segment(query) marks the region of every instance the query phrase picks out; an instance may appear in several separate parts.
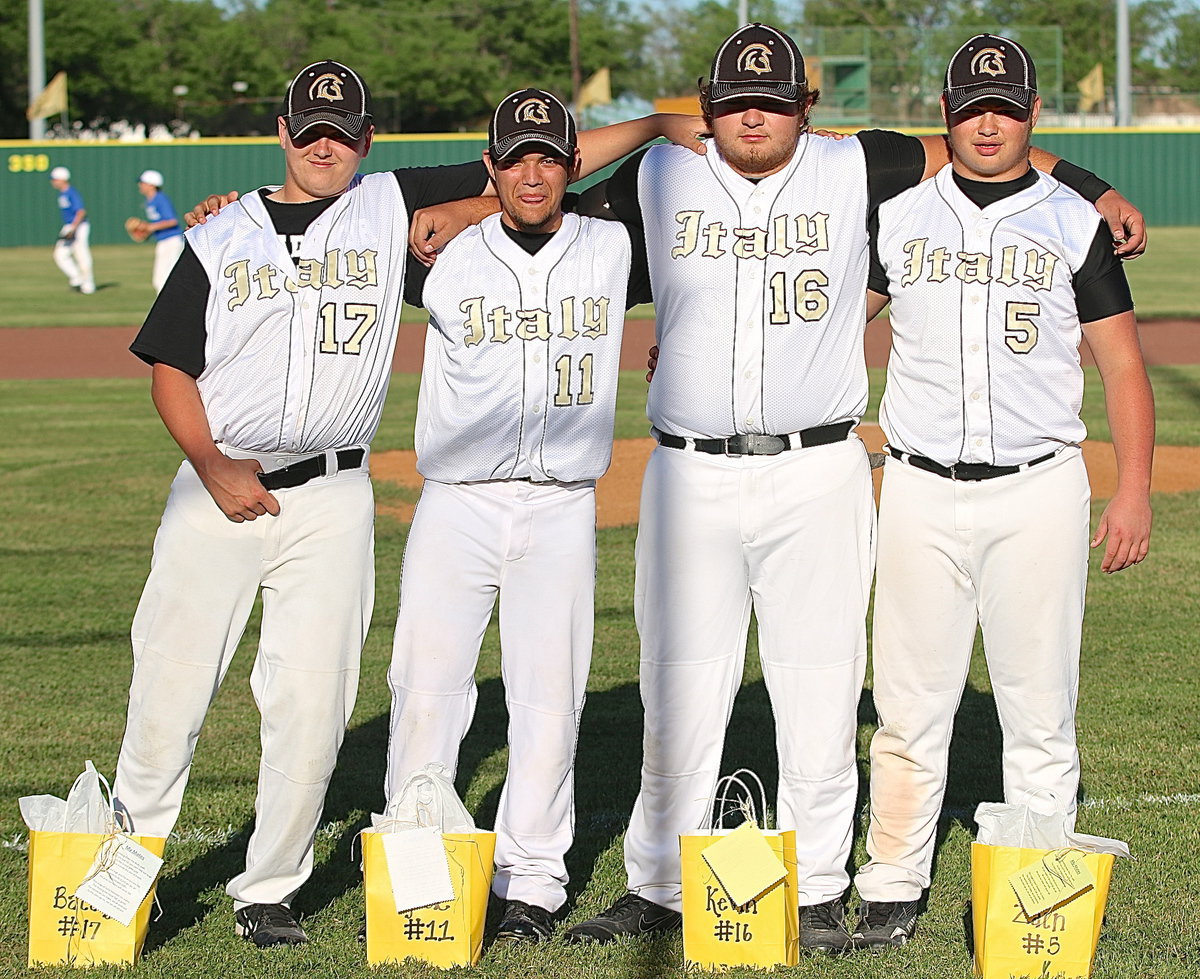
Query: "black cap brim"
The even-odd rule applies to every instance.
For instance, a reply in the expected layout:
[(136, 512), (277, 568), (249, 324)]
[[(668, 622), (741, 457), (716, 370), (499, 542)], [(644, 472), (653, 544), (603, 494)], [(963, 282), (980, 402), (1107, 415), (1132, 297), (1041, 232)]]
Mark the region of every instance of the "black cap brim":
[(958, 111), (980, 101), (987, 99), (996, 99), (1005, 101), (1021, 109), (1030, 111), (1037, 94), (1034, 90), (1018, 86), (997, 83), (957, 87), (946, 89), (943, 93), (950, 111)]
[(356, 140), (362, 137), (370, 124), (371, 117), (367, 115), (359, 115), (348, 113), (335, 109), (317, 109), (285, 116), (285, 122), (290, 136), (294, 141), (307, 130), (318, 124), (326, 124), (334, 127), (350, 138)]
[(791, 104), (799, 103), (801, 95), (801, 86), (791, 83), (747, 82), (713, 82), (708, 89), (708, 99), (710, 104), (742, 98), (763, 98)]
[(512, 133), (490, 145), (488, 149), (490, 157), (494, 160), (504, 159), (516, 155), (517, 149), (523, 149), (525, 153), (533, 150), (523, 148), (539, 146), (548, 148), (556, 155), (572, 159), (576, 148), (556, 134), (536, 131)]

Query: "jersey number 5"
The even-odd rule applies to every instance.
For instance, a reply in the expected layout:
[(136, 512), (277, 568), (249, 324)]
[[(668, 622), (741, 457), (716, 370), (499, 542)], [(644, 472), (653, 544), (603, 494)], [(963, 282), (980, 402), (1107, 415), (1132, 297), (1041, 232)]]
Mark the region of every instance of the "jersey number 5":
[(321, 336), (318, 349), (321, 354), (336, 354), (340, 352), (356, 356), (360, 354), (364, 338), (377, 322), (378, 308), (374, 305), (368, 304), (348, 303), (344, 305), (343, 319), (357, 322), (348, 339), (339, 344), (337, 338), (337, 303), (329, 302), (322, 306), (319, 313), (321, 322)]
[(1005, 344), (1016, 354), (1028, 354), (1038, 343), (1038, 328), (1032, 319), (1040, 313), (1040, 304), (1034, 303), (1009, 301), (1006, 305), (1005, 326)]

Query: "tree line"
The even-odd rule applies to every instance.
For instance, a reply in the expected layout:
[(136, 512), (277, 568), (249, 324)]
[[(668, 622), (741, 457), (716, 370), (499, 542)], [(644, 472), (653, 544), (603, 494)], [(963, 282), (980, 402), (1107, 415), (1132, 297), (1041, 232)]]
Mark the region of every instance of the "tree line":
[[(231, 105), (259, 104), (266, 120), (294, 71), (312, 61), (333, 57), (359, 69), (385, 107), (380, 128), (387, 131), (436, 132), (483, 129), (490, 107), (507, 92), (533, 83), (570, 96), (569, 0), (233, 0), (89, 0), (44, 0), (47, 79), (64, 70), (69, 78), (71, 120), (92, 127), (123, 120), (147, 126), (169, 125), (182, 116), (203, 135), (229, 123)], [(1100, 61), (1109, 80), (1115, 77), (1115, 14), (1111, 0), (821, 0), (750, 2), (750, 17), (797, 31), (813, 27), (960, 28), (964, 38), (974, 29), (1002, 25), (1060, 25), (1064, 87), (1069, 87)], [(667, 0), (634, 6), (625, 0), (577, 0), (581, 67), (584, 78), (603, 66), (611, 69), (614, 94), (628, 92), (647, 99), (695, 93), (696, 79), (706, 74), (714, 47), (736, 26), (736, 0)], [(1193, 0), (1141, 0), (1131, 8), (1134, 85), (1200, 93), (1200, 14)], [(0, 137), (26, 136), (28, 0), (0, 0), (0, 52), (11, 69), (0, 93)]]

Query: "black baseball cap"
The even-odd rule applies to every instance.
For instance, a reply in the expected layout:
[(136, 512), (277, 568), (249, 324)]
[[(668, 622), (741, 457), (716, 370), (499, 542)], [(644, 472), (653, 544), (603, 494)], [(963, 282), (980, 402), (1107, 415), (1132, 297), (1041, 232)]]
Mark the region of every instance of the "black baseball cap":
[(531, 144), (539, 144), (550, 147), (556, 155), (573, 158), (577, 142), (575, 121), (563, 103), (552, 94), (543, 90), (529, 88), (509, 94), (499, 103), (490, 121), (488, 153), (494, 161), (514, 155), (518, 149)]
[(799, 48), (787, 34), (765, 24), (753, 23), (741, 27), (726, 39), (718, 49), (713, 60), (708, 95), (710, 104), (751, 95), (790, 103), (798, 102), (805, 85), (805, 65)]
[(1000, 99), (1025, 110), (1030, 110), (1037, 94), (1036, 72), (1032, 58), (1022, 46), (1013, 40), (990, 34), (981, 34), (973, 37), (960, 47), (949, 62), (943, 93), (949, 111), (957, 111), (982, 99)]
[(324, 123), (333, 126), (352, 139), (359, 139), (369, 127), (371, 120), (371, 105), (370, 94), (366, 85), (358, 74), (343, 64), (333, 61), (322, 61), (310, 65), (299, 72), (288, 87), (281, 114), (284, 118), (291, 138), (295, 139), (312, 126)]

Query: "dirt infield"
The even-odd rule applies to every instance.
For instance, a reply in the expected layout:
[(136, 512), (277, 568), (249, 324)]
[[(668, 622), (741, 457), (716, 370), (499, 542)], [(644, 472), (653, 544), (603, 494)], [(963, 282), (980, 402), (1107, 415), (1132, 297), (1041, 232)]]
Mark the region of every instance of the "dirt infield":
[[(50, 379), (59, 378), (136, 377), (148, 375), (148, 368), (127, 350), (138, 328), (48, 328), (0, 328), (0, 379)], [(1200, 320), (1151, 320), (1141, 323), (1140, 331), (1147, 364), (1200, 364)], [(628, 320), (625, 330), (621, 365), (623, 369), (645, 369), (646, 353), (653, 341), (654, 320)], [(402, 325), (393, 362), (393, 371), (419, 373), (423, 353), (424, 327), (416, 323)], [(865, 343), (868, 366), (885, 367), (890, 346), (890, 335), (884, 320), (870, 325)], [(1084, 364), (1093, 363), (1085, 342), (1082, 351)]]
[[(114, 377), (148, 377), (149, 368), (127, 351), (137, 328), (42, 328), (34, 329), (0, 329), (0, 380)], [(648, 439), (620, 440), (614, 445), (612, 467), (596, 488), (599, 526), (633, 525), (637, 520), (641, 474), (654, 442)], [(1200, 320), (1155, 320), (1141, 323), (1142, 346), (1148, 365), (1200, 363)], [(1155, 455), (1152, 485), (1153, 492), (1180, 492), (1200, 488), (1200, 447), (1158, 446)], [(1110, 443), (1088, 441), (1083, 449), (1095, 497), (1108, 498), (1115, 489), (1115, 461)], [(417, 489), (421, 484), (414, 453), (399, 451), (376, 454), (371, 462), (373, 476)], [(647, 350), (653, 341), (654, 320), (632, 320), (627, 323), (622, 351), (622, 368), (644, 370)], [(403, 373), (420, 371), (424, 332), (419, 324), (403, 325), (392, 368)], [(889, 331), (880, 324), (872, 324), (865, 341), (868, 366), (885, 367), (890, 346)], [(878, 426), (862, 425), (858, 431), (870, 449), (877, 452), (884, 440)], [(379, 511), (407, 522), (411, 520), (412, 508), (381, 505)], [(1093, 364), (1085, 343), (1082, 350), (1084, 364)]]

